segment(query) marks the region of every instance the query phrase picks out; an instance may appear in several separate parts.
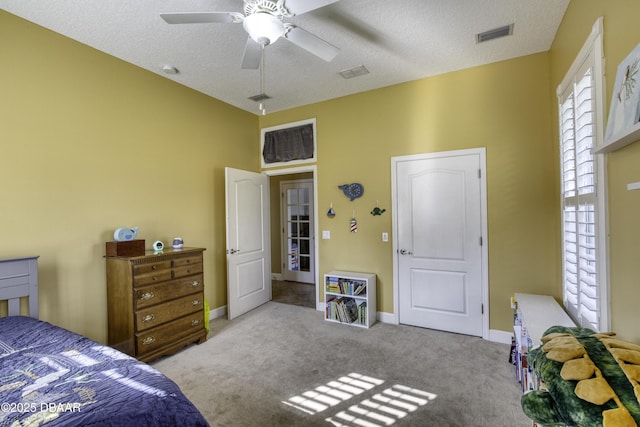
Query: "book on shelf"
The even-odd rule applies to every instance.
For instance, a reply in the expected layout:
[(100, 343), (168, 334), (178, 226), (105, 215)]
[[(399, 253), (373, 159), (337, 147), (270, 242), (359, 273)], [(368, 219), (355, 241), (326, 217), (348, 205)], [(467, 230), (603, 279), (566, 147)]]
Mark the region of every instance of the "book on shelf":
[(361, 325), (367, 325), (367, 302), (365, 301), (358, 303), (355, 299), (347, 297), (336, 297), (338, 298), (329, 299), (326, 304), (326, 318), (345, 323), (355, 323)]
[(367, 323), (367, 302), (365, 301), (358, 306), (358, 323), (362, 325), (366, 325)]
[(345, 297), (338, 298), (335, 298), (327, 301), (326, 306), (326, 312), (327, 318), (339, 321), (345, 323), (353, 323), (359, 320), (361, 313), (357, 303), (353, 298)]
[(341, 278), (329, 276), (326, 281), (326, 292), (345, 294), (343, 295), (366, 295), (366, 282), (362, 281)]

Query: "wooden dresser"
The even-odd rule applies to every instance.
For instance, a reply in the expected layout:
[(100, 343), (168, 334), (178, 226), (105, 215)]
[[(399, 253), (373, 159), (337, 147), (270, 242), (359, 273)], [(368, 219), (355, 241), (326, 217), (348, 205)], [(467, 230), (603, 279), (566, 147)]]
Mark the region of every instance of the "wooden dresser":
[(140, 256), (106, 256), (107, 270), (108, 321), (108, 344), (113, 347), (142, 361), (148, 362), (161, 356), (172, 354), (189, 344), (196, 342), (199, 344), (205, 341), (207, 333), (204, 322), (203, 248), (185, 248), (178, 250), (169, 248), (160, 253), (149, 251)]

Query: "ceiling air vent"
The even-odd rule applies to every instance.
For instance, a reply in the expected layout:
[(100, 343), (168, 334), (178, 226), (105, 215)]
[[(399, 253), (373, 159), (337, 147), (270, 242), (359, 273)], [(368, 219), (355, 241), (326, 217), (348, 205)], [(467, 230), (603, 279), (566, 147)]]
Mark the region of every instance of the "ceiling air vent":
[(263, 93), (261, 94), (255, 95), (248, 98), (248, 99), (258, 102), (268, 99), (272, 98), (271, 97)]
[(348, 79), (368, 74), (369, 72), (364, 65), (362, 65), (349, 69), (340, 71), (339, 73), (343, 78)]
[(508, 36), (513, 34), (513, 28), (514, 24), (504, 26), (500, 27), (476, 34), (476, 43), (480, 43), (484, 42), (498, 38)]

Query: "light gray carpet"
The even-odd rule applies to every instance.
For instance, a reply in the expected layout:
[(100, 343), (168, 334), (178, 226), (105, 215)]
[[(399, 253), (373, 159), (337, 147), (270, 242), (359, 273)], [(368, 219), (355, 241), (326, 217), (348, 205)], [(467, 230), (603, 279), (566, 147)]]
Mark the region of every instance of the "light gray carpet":
[(326, 322), (321, 312), (304, 307), (270, 302), (232, 321), (221, 318), (211, 321), (212, 330), (206, 343), (189, 347), (177, 354), (154, 362), (153, 366), (175, 381), (213, 426), (416, 426), (531, 426), (520, 407), (520, 387), (515, 379), (513, 366), (508, 363), (509, 346), (490, 342), (477, 338), (407, 326), (377, 323), (368, 329)]
[(272, 280), (272, 301), (288, 304), (299, 305), (316, 309), (316, 299), (315, 284), (286, 281)]

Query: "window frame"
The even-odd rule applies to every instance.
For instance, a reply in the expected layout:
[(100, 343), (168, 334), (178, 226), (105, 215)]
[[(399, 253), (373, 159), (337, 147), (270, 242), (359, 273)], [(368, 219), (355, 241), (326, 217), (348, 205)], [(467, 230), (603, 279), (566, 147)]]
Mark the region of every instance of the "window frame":
[(559, 145), (558, 149), (560, 168), (560, 196), (562, 271), (562, 286), (563, 304), (577, 325), (581, 326), (581, 319), (574, 316), (574, 310), (570, 310), (567, 306), (567, 299), (565, 285), (565, 257), (564, 218), (565, 196), (563, 190), (564, 174), (562, 150), (563, 146), (562, 106), (568, 97), (566, 93), (573, 93), (574, 82), (579, 81), (586, 66), (590, 66), (592, 74), (592, 91), (594, 115), (592, 136), (593, 140), (591, 151), (594, 160), (596, 184), (595, 193), (596, 201), (595, 205), (597, 234), (596, 238), (597, 258), (596, 262), (597, 292), (597, 319), (599, 331), (608, 331), (610, 326), (609, 265), (606, 158), (604, 154), (594, 153), (603, 144), (605, 128), (604, 104), (605, 94), (604, 59), (602, 38), (603, 34), (603, 18), (599, 17), (593, 25), (592, 30), (583, 46), (556, 91), (558, 105)]
[[(317, 163), (317, 142), (316, 119), (314, 118), (299, 121), (263, 128), (261, 128), (260, 142), (261, 140), (260, 149), (261, 169), (267, 169), (313, 163)], [(307, 159), (293, 160), (285, 162), (280, 162), (266, 163), (263, 154), (265, 142), (265, 133), (284, 129), (307, 125), (311, 123), (313, 130), (313, 156)]]

